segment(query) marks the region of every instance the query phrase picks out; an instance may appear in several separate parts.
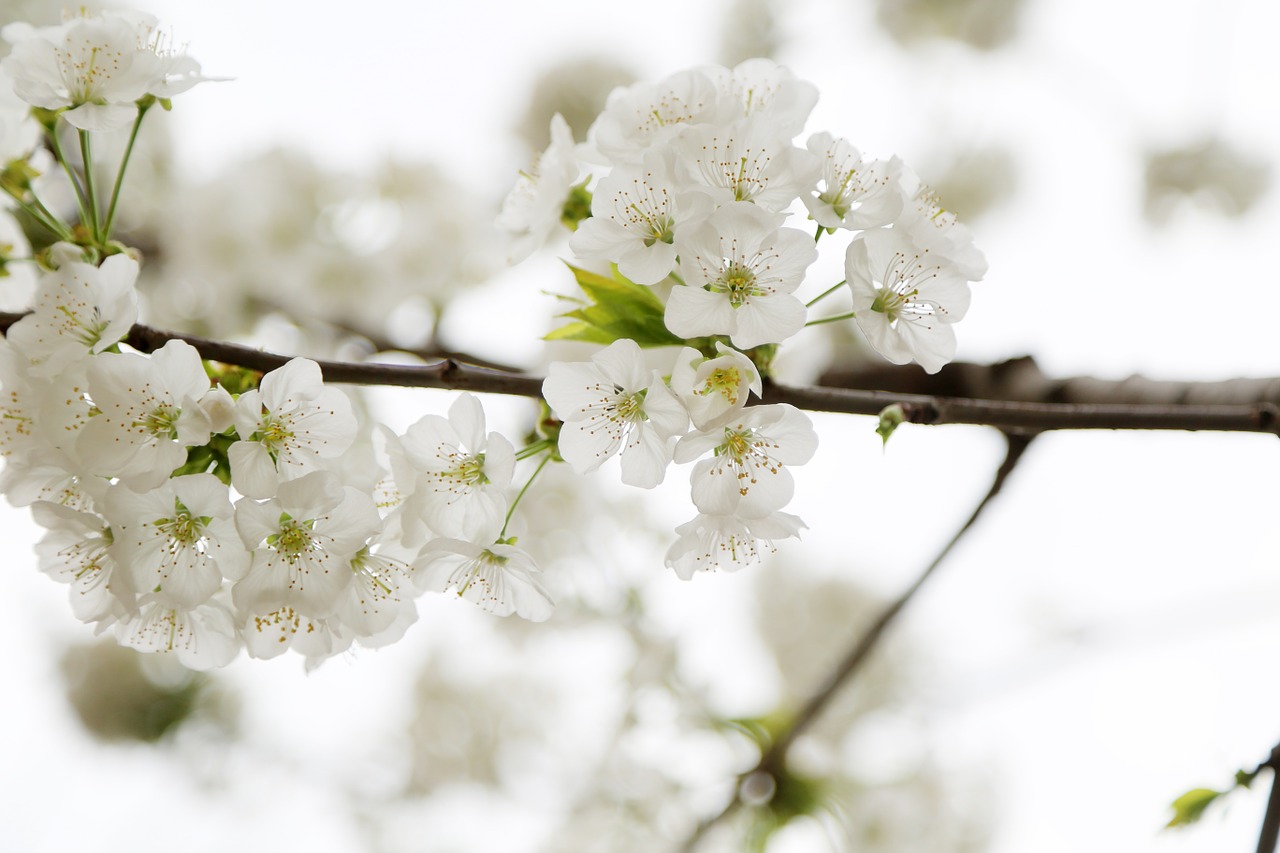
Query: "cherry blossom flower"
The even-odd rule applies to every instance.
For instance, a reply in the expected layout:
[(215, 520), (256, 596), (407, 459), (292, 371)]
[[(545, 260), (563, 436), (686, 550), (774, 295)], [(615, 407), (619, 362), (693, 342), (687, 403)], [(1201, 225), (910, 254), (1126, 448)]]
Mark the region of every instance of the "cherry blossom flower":
[(242, 616), (240, 634), (243, 639), (247, 653), (255, 659), (271, 659), (291, 649), (307, 657), (309, 670), (325, 659), (346, 650), (355, 638), (349, 633), (343, 633), (337, 624), (325, 619), (306, 615), (286, 605), (272, 609), (255, 609)]
[(208, 442), (211, 422), (198, 402), (211, 388), (199, 354), (190, 344), (172, 339), (148, 358), (137, 354), (105, 353), (93, 359), (88, 368), (89, 392), (99, 413), (90, 419), (79, 435), (77, 448), (94, 473), (116, 477), (141, 492), (160, 486), (174, 469), (185, 463), (188, 447)]
[(902, 212), (894, 224), (894, 229), (903, 229), (909, 234), (914, 243), (937, 257), (948, 259), (963, 279), (972, 282), (982, 280), (988, 268), (985, 256), (975, 245), (971, 229), (958, 221), (955, 214), (945, 209), (935, 193), (910, 170), (904, 170), (900, 183), (900, 190), (905, 200)]
[(174, 654), (183, 665), (191, 669), (203, 671), (227, 665), (238, 655), (241, 645), (232, 612), (225, 604), (213, 599), (191, 608), (178, 607), (160, 593), (141, 597), (137, 611), (116, 623), (116, 634), (120, 643), (145, 653)]
[(868, 160), (847, 140), (834, 138), (826, 131), (812, 135), (808, 141), (808, 150), (822, 158), (822, 174), (819, 187), (801, 197), (811, 216), (818, 224), (831, 229), (842, 228), (856, 230), (889, 225), (902, 212), (904, 200), (900, 185), (903, 168), (901, 160), (895, 157), (888, 161)]
[(704, 194), (684, 192), (673, 180), (667, 155), (656, 151), (645, 159), (643, 166), (620, 167), (598, 183), (592, 201), (592, 217), (582, 222), (570, 239), (570, 248), (579, 258), (608, 260), (617, 264), (620, 273), (636, 283), (653, 284), (663, 280), (674, 269), (677, 259), (676, 239), (684, 229), (708, 215), (712, 208), (711, 199)]
[(589, 363), (552, 362), (542, 392), (557, 418), (564, 422), (559, 435), (559, 452), (579, 474), (595, 470), (607, 459), (621, 451), (622, 482), (649, 489), (662, 481), (671, 458), (673, 437), (683, 433), (688, 423), (688, 414), (656, 370), (646, 370), (639, 346), (631, 339), (620, 339), (596, 354)]
[(675, 460), (680, 463), (691, 461), (709, 452), (715, 455), (698, 463), (691, 474), (692, 498), (699, 511), (705, 514), (746, 518), (760, 518), (780, 509), (790, 501), (794, 491), (794, 481), (786, 466), (806, 464), (817, 450), (817, 436), (808, 417), (789, 404), (748, 407), (720, 426), (692, 433), (680, 439), (675, 451)]
[(331, 472), (318, 471), (281, 484), (277, 497), (261, 503), (245, 498), (235, 505), (235, 523), (245, 547), (253, 553), (250, 570), (233, 588), (233, 603), (243, 612), (259, 613), (284, 606), (312, 618), (324, 618), (333, 613), (339, 596), (354, 579), (349, 562), (381, 528), (381, 521), (370, 497), (351, 486), (342, 486)]
[(359, 550), (348, 562), (353, 575), (352, 581), (338, 597), (333, 617), (353, 632), (363, 645), (379, 645), (397, 640), (418, 617), (413, 595), (412, 566), (387, 554), (372, 550), (377, 543), (376, 538), (372, 544)]
[(415, 547), (425, 542), (424, 524), (439, 535), (470, 538), (503, 519), (508, 505), (503, 491), (510, 485), (515, 463), (515, 451), (509, 440), (495, 431), (485, 435), (485, 416), (479, 401), (471, 394), (462, 394), (452, 405), (447, 419), (428, 414), (410, 426), (403, 438), (388, 434), (387, 449), (397, 490), (402, 499), (400, 513), (405, 545)]
[(774, 551), (773, 542), (780, 539), (797, 538), (800, 530), (807, 526), (797, 517), (783, 512), (774, 512), (761, 518), (745, 519), (730, 515), (717, 515), (700, 513), (693, 519), (675, 528), (679, 538), (668, 550), (665, 560), (667, 566), (673, 569), (682, 580), (690, 580), (695, 572), (720, 570), (734, 571), (759, 562), (761, 554), (761, 544)]
[(587, 133), (591, 143), (610, 164), (640, 164), (647, 152), (666, 143), (691, 125), (702, 123), (722, 123), (737, 116), (737, 104), (720, 96), (715, 82), (701, 70), (693, 69), (674, 74), (656, 83), (643, 82), (616, 89), (609, 95), (605, 108)]
[(109, 622), (131, 609), (135, 592), (109, 551), (114, 537), (105, 519), (96, 513), (78, 510), (50, 502), (38, 502), (32, 505), (33, 518), (47, 531), (35, 548), (41, 570), (57, 581), (70, 585), (70, 604), (74, 615), (83, 622)]
[(523, 173), (505, 200), (496, 222), (497, 227), (509, 235), (508, 262), (513, 265), (523, 260), (544, 244), (562, 220), (565, 202), (580, 173), (572, 131), (559, 113), (553, 116), (550, 126), (551, 141), (548, 148), (540, 155), (527, 173)]
[(756, 115), (725, 125), (711, 125), (692, 128), (671, 144), (682, 179), (707, 190), (719, 205), (735, 201), (755, 203), (771, 211), (784, 211), (795, 199), (808, 191), (818, 179), (821, 167), (818, 158), (809, 152), (792, 145), (788, 137), (781, 135), (767, 116)]
[(236, 405), (235, 424), (240, 440), (231, 445), (228, 454), (232, 469), (232, 483), (241, 494), (255, 498), (271, 497), (280, 482), (295, 479), (319, 468), (320, 460), (336, 458), (345, 453), (355, 439), (357, 425), (349, 399), (338, 389), (324, 386), (319, 366), (310, 359), (296, 358), (264, 376), (258, 388), (241, 394)]
[(797, 229), (779, 227), (783, 217), (750, 204), (734, 203), (721, 208), (680, 242), (680, 269), (687, 286), (673, 287), (664, 314), (666, 326), (675, 334), (686, 339), (702, 335), (729, 334), (735, 346), (744, 349), (785, 340), (803, 328), (806, 316), (805, 305), (792, 294), (802, 282), (807, 267), (818, 257), (812, 238)]
[(453, 592), (496, 616), (516, 615), (533, 622), (546, 621), (554, 610), (554, 603), (538, 578), (540, 571), (530, 556), (511, 542), (494, 538), (486, 546), (455, 539), (438, 539), (428, 544), (420, 558), (415, 583), (422, 591)]
[(969, 305), (970, 295), (968, 284), (956, 268), (945, 259), (914, 243), (902, 228), (868, 230), (854, 240), (847, 251), (845, 268), (858, 324), (872, 346), (889, 361), (900, 365), (915, 360), (929, 373), (935, 373), (954, 357), (956, 342), (952, 324), (962, 319)]
[(77, 15), (57, 26), (38, 28), (21, 25), (7, 26), (2, 35), (14, 45), (10, 54), (3, 62), (3, 69), (13, 78), (15, 91), (26, 103), (51, 110), (67, 110), (63, 114), (69, 123), (82, 130), (113, 130), (127, 125), (137, 115), (136, 101), (149, 94), (164, 99), (183, 92), (205, 79), (195, 61), (170, 49), (154, 18), (141, 13), (121, 11)]
[(766, 58), (753, 58), (740, 63), (731, 70), (722, 68), (702, 69), (717, 82), (722, 100), (738, 105), (740, 116), (762, 115), (767, 117), (770, 124), (789, 139), (801, 132), (818, 99), (818, 89), (812, 83), (796, 78), (790, 70)]
[(758, 397), (762, 396), (762, 380), (754, 363), (745, 355), (717, 341), (718, 357), (706, 358), (698, 351), (689, 347), (683, 348), (677, 359), (671, 376), (670, 387), (687, 408), (695, 430), (705, 430), (720, 425), (732, 418), (745, 407), (750, 392)]
[(236, 530), (227, 486), (211, 474), (200, 473), (173, 478), (154, 490), (140, 493), (124, 485), (114, 485), (106, 495), (104, 511), (113, 532), (112, 554), (122, 571), (127, 572), (135, 589), (162, 592), (168, 602), (183, 608), (194, 608), (209, 600), (222, 586), (224, 578), (238, 580), (248, 568), (248, 556)]
[(137, 321), (137, 302), (134, 287), (139, 268), (137, 262), (124, 254), (109, 256), (99, 267), (79, 262), (68, 262), (39, 279), (32, 313), (11, 326), (7, 338), (30, 362), (32, 376), (45, 378), (57, 375), (72, 364), (91, 355), (100, 353), (121, 340)]

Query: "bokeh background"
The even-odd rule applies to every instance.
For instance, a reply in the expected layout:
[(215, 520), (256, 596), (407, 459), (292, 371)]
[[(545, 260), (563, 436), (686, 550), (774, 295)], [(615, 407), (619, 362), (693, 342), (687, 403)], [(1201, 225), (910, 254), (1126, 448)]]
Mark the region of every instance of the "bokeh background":
[[(609, 87), (702, 64), (769, 54), (822, 92), (808, 131), (827, 129), (877, 156), (902, 155), (974, 229), (992, 267), (959, 331), (959, 359), (983, 362), (1030, 354), (1049, 375), (1205, 379), (1280, 375), (1275, 329), (1280, 279), (1270, 261), (1276, 243), (1280, 70), (1272, 58), (1280, 8), (1267, 0), (844, 0), (599, 3), (260, 3), (150, 3), (208, 73), (236, 80), (199, 86), (151, 122), (121, 213), (129, 238), (147, 253), (146, 312), (155, 323), (291, 351), (361, 358), (380, 348), (457, 350), (536, 371), (551, 357), (540, 339), (570, 283), (554, 248), (507, 270), (491, 221), (516, 174), (544, 144), (549, 113), (562, 110), (581, 136)], [(691, 514), (683, 471), (652, 493), (622, 490), (610, 468), (584, 480), (556, 471), (528, 499), (528, 539), (561, 606), (544, 626), (496, 620), (458, 601), (429, 597), (402, 643), (331, 660), (308, 675), (299, 659), (244, 660), (201, 678), (113, 646), (73, 619), (62, 588), (36, 572), (32, 546), (40, 534), (23, 511), (5, 509), (0, 638), (8, 652), (0, 706), (0, 850), (217, 851), (245, 847), (329, 851), (653, 851), (675, 849), (700, 817), (715, 813), (758, 753), (750, 732), (797, 707), (880, 604), (906, 586), (969, 513), (1002, 456), (999, 435), (976, 427), (903, 427), (883, 451), (870, 418), (815, 415), (822, 443), (790, 506), (811, 528), (756, 570), (679, 582), (661, 563), (673, 526)], [(807, 812), (763, 839), (768, 824), (745, 817), (707, 840), (704, 850), (960, 852), (1113, 853), (1253, 850), (1267, 788), (1231, 793), (1192, 828), (1165, 832), (1172, 799), (1194, 787), (1226, 787), (1237, 769), (1256, 767), (1280, 737), (1280, 565), (1275, 437), (1087, 432), (1038, 438), (997, 502), (900, 621), (872, 665), (795, 750), (795, 766), (814, 784)], [(867, 356), (849, 332), (821, 326), (792, 343), (783, 368), (795, 382)], [(449, 392), (371, 392), (366, 413), (397, 428), (450, 405)], [(491, 421), (517, 435), (534, 417), (528, 402), (485, 398)], [(0, 20), (55, 20), (57, 4), (0, 0)], [(828, 247), (814, 280), (839, 279), (840, 258)]]

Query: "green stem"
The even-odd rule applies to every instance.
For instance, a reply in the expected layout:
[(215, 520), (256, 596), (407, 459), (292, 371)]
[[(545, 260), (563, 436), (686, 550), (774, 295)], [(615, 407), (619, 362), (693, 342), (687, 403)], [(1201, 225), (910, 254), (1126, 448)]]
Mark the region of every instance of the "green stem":
[(502, 539), (510, 522), (516, 508), (536, 477), (551, 459), (551, 455), (549, 454), (543, 457), (543, 458), (510, 505), (504, 521), (503, 527), (499, 534), (498, 538)]
[(805, 326), (812, 326), (821, 324), (841, 321), (853, 318), (856, 316), (855, 312), (848, 312), (846, 313), (812, 320), (806, 323)]
[(826, 226), (818, 225), (816, 230), (814, 239), (815, 243), (819, 242), (820, 238), (826, 231)]
[(59, 238), (65, 240), (72, 240), (70, 228), (63, 223), (42, 204), (38, 199), (28, 202), (11, 191), (7, 191), (9, 196), (14, 199), (17, 206), (41, 225), (51, 231)]
[(826, 297), (838, 290), (846, 284), (848, 280), (842, 280), (842, 281), (833, 286), (805, 304), (807, 308), (811, 307)]
[(85, 224), (88, 220), (88, 211), (85, 192), (81, 185), (80, 180), (68, 162), (64, 154), (55, 129), (50, 129), (48, 136), (55, 158), (65, 171), (74, 190), (80, 215), (80, 222)]
[(101, 245), (106, 241), (99, 229), (98, 207), (93, 176), (93, 168), (89, 130), (78, 130), (82, 160), (87, 205), (89, 216), (89, 224), (95, 244)]
[(114, 184), (103, 231), (103, 240), (109, 239), (113, 223), (118, 201), (127, 167), (144, 117), (149, 107), (140, 105), (123, 155), (119, 166)]
[(554, 447), (554, 442), (550, 439), (542, 439), (523, 448), (517, 452), (515, 457), (517, 461), (523, 460), (534, 456), (543, 451)]

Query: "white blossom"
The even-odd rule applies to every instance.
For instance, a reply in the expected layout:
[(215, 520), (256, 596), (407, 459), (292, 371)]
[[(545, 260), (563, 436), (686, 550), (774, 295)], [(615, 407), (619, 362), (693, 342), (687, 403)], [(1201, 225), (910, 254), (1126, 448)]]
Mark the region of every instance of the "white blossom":
[(897, 156), (888, 161), (868, 160), (848, 141), (824, 131), (813, 135), (808, 141), (808, 150), (822, 159), (822, 173), (819, 187), (801, 197), (813, 219), (824, 227), (856, 230), (889, 225), (903, 211), (904, 199), (900, 184), (903, 170), (902, 162)]
[(342, 486), (330, 472), (318, 471), (281, 484), (276, 498), (260, 503), (246, 497), (235, 505), (235, 522), (244, 545), (253, 555), (249, 571), (233, 588), (233, 601), (241, 612), (260, 613), (282, 607), (292, 608), (309, 618), (324, 618), (333, 613), (339, 596), (353, 580), (350, 561), (381, 528), (381, 521), (370, 497), (349, 486)]
[(508, 234), (508, 264), (519, 263), (543, 245), (561, 222), (565, 203), (580, 172), (572, 131), (559, 113), (553, 116), (550, 126), (551, 141), (547, 149), (540, 155), (527, 173), (522, 173), (516, 184), (504, 201), (497, 222), (497, 227)]
[(686, 429), (689, 415), (656, 370), (646, 370), (639, 346), (631, 339), (620, 339), (594, 355), (589, 363), (552, 362), (543, 385), (543, 396), (562, 423), (559, 438), (559, 452), (579, 474), (595, 470), (607, 459), (621, 451), (622, 479), (627, 484), (651, 489), (664, 479), (666, 467), (671, 462), (672, 440)]
[(758, 398), (763, 394), (761, 377), (754, 363), (745, 355), (718, 341), (716, 345), (719, 355), (708, 359), (695, 349), (684, 347), (678, 356), (671, 375), (670, 388), (685, 405), (695, 429), (705, 430), (724, 423), (745, 407), (750, 392)]
[(893, 225), (895, 230), (905, 230), (916, 245), (927, 250), (934, 256), (947, 259), (963, 279), (972, 282), (982, 280), (988, 268), (985, 256), (976, 246), (970, 229), (958, 221), (956, 215), (943, 207), (937, 195), (912, 172), (904, 169), (900, 182), (900, 190), (904, 198), (903, 211)]
[(137, 319), (137, 301), (134, 286), (139, 268), (137, 262), (122, 253), (108, 257), (99, 267), (79, 262), (70, 262), (42, 276), (38, 284), (32, 312), (12, 326), (7, 335), (12, 344), (30, 361), (32, 376), (46, 378), (57, 375), (74, 363), (118, 343), (130, 330)]
[(164, 34), (157, 29), (156, 19), (143, 13), (120, 11), (92, 15), (82, 12), (57, 26), (38, 28), (14, 24), (4, 29), (4, 38), (14, 44), (11, 53), (3, 62), (3, 69), (13, 78), (16, 94), (29, 104), (51, 110), (65, 109), (64, 116), (71, 125), (83, 130), (113, 130), (127, 125), (137, 115), (136, 101), (148, 94), (167, 99), (205, 80), (196, 61), (171, 49)]
[(403, 437), (388, 435), (387, 450), (397, 490), (401, 498), (400, 520), (405, 544), (413, 548), (426, 541), (424, 525), (439, 535), (468, 539), (503, 519), (508, 505), (503, 491), (511, 484), (516, 454), (509, 440), (497, 432), (485, 433), (485, 416), (479, 401), (471, 394), (461, 394), (449, 409), (448, 419), (428, 414), (410, 426)]
[(721, 99), (739, 107), (739, 116), (763, 115), (781, 135), (789, 139), (801, 132), (818, 99), (818, 89), (812, 83), (796, 78), (790, 70), (766, 58), (754, 58), (743, 61), (732, 69), (716, 68), (702, 69), (718, 84)]
[(680, 269), (686, 285), (672, 288), (663, 317), (671, 332), (683, 338), (726, 333), (740, 350), (784, 340), (798, 332), (805, 324), (806, 308), (793, 294), (818, 254), (811, 237), (796, 229), (779, 227), (783, 217), (746, 203), (732, 203), (717, 210), (707, 221), (680, 240)]
[(211, 474), (201, 473), (172, 478), (155, 489), (141, 493), (118, 483), (107, 492), (104, 509), (113, 531), (112, 553), (121, 569), (129, 574), (134, 589), (163, 593), (167, 600), (182, 608), (194, 608), (209, 600), (222, 586), (224, 579), (239, 580), (248, 568), (248, 556), (236, 530), (227, 486)]
[(152, 594), (141, 597), (138, 610), (116, 623), (116, 634), (120, 643), (145, 653), (173, 654), (185, 667), (201, 671), (225, 666), (237, 656), (241, 646), (232, 611), (220, 601), (210, 600), (190, 608), (176, 605), (164, 595)]
[(720, 570), (734, 571), (759, 562), (761, 554), (761, 544), (773, 551), (773, 541), (798, 537), (800, 530), (806, 527), (798, 517), (782, 512), (775, 512), (761, 518), (745, 519), (730, 515), (716, 515), (700, 513), (693, 519), (675, 528), (679, 537), (666, 554), (665, 563), (683, 580), (690, 580), (695, 572)]
[(533, 622), (541, 622), (549, 618), (554, 608), (554, 603), (539, 579), (540, 570), (526, 552), (507, 541), (495, 538), (482, 545), (455, 539), (438, 539), (428, 544), (420, 559), (415, 583), (422, 591), (453, 592), (496, 616), (516, 615)]
[(706, 194), (685, 191), (673, 178), (667, 156), (662, 152), (655, 152), (646, 157), (642, 165), (620, 167), (598, 182), (592, 201), (592, 217), (582, 222), (570, 239), (570, 248), (579, 258), (608, 260), (617, 264), (620, 273), (638, 284), (654, 284), (666, 278), (677, 263), (676, 240), (684, 230), (711, 213), (712, 203)]
[(929, 373), (935, 373), (954, 357), (956, 342), (952, 324), (962, 319), (969, 305), (970, 294), (967, 282), (950, 262), (913, 242), (904, 229), (892, 228), (866, 231), (852, 242), (846, 254), (845, 272), (852, 294), (857, 323), (873, 347), (889, 361), (899, 365), (915, 360)]
[(818, 158), (806, 150), (797, 147), (773, 125), (768, 116), (755, 115), (726, 125), (711, 125), (691, 128), (672, 144), (681, 180), (706, 189), (719, 205), (735, 201), (755, 203), (770, 211), (783, 211), (797, 198), (808, 192), (818, 178), (821, 167)]
[(345, 453), (355, 439), (357, 425), (349, 399), (338, 389), (324, 386), (319, 366), (312, 360), (296, 358), (264, 376), (258, 388), (241, 394), (236, 405), (235, 424), (240, 440), (231, 445), (228, 454), (232, 470), (232, 483), (242, 495), (263, 499), (272, 495), (280, 482), (295, 479), (319, 468), (320, 460), (336, 458)]
[(674, 74), (656, 83), (643, 82), (616, 89), (610, 93), (603, 111), (589, 130), (590, 143), (612, 164), (639, 164), (647, 152), (668, 142), (689, 126), (701, 123), (721, 123), (737, 116), (737, 104), (721, 96), (715, 82), (703, 71), (694, 69)]
[(697, 463), (691, 475), (692, 498), (699, 511), (708, 515), (760, 518), (779, 510), (789, 502), (794, 492), (794, 481), (787, 466), (806, 464), (816, 452), (818, 441), (809, 418), (788, 403), (749, 407), (719, 426), (689, 434), (680, 440), (675, 451), (675, 460), (680, 463), (691, 461), (710, 452), (714, 455)]
[(78, 436), (78, 450), (94, 473), (117, 477), (140, 492), (155, 488), (162, 484), (174, 469), (185, 463), (188, 447), (207, 443), (210, 433), (210, 420), (198, 402), (211, 389), (199, 353), (190, 344), (172, 339), (149, 357), (128, 353), (103, 353), (92, 360), (88, 367), (89, 392), (99, 413), (90, 419)]

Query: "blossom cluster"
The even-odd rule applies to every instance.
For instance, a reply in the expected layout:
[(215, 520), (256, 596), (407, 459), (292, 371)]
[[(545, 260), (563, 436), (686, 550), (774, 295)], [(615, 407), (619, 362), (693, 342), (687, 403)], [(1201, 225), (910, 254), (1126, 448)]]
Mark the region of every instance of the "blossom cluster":
[[(593, 305), (567, 315), (578, 321), (549, 337), (609, 344), (587, 363), (552, 363), (543, 394), (563, 426), (559, 450), (578, 472), (587, 472), (619, 452), (624, 483), (649, 488), (662, 481), (669, 462), (693, 462), (691, 494), (699, 515), (681, 527), (666, 560), (683, 578), (698, 570), (739, 567), (758, 559), (759, 543), (793, 537), (804, 524), (782, 510), (795, 489), (788, 468), (811, 459), (817, 439), (805, 415), (784, 404), (746, 406), (778, 346), (812, 323), (854, 319), (873, 348), (894, 363), (916, 362), (932, 374), (955, 356), (954, 325), (969, 308), (969, 282), (981, 279), (987, 266), (970, 233), (896, 156), (884, 161), (866, 157), (848, 141), (825, 131), (811, 134), (802, 148), (796, 141), (818, 99), (817, 89), (769, 60), (750, 60), (734, 68), (702, 67), (614, 91), (580, 147), (558, 115), (551, 123), (551, 145), (511, 192), (499, 221), (511, 234), (513, 260), (531, 253), (563, 224), (572, 229), (568, 248), (583, 261), (612, 267), (611, 277), (574, 270)], [(823, 236), (853, 233), (845, 249), (845, 280), (805, 303), (797, 296)], [(811, 320), (808, 308), (847, 285), (852, 311)], [(661, 369), (647, 369), (639, 348), (684, 345)], [(817, 224), (814, 236), (786, 224), (797, 216)], [(590, 216), (576, 216), (584, 197), (590, 197)], [(647, 288), (647, 300), (627, 288)]]
[[(571, 269), (587, 298), (550, 337), (601, 345), (587, 362), (552, 362), (541, 390), (552, 414), (523, 448), (488, 428), (478, 399), (460, 394), (445, 415), (425, 415), (401, 433), (364, 422), (347, 392), (325, 384), (318, 363), (297, 357), (264, 374), (205, 360), (195, 346), (175, 337), (157, 348), (129, 336), (139, 317), (139, 255), (111, 238), (116, 207), (134, 138), (149, 108), (205, 80), (196, 61), (169, 47), (153, 19), (134, 13), (81, 13), (54, 27), (7, 26), (13, 53), (1, 64), (0, 147), (6, 203), (54, 237), (33, 250), (4, 209), (0, 275), (20, 267), (30, 273), (26, 289), (3, 305), (28, 311), (0, 340), (0, 493), (47, 529), (37, 548), (41, 570), (69, 586), (74, 615), (139, 650), (170, 653), (193, 668), (221, 667), (240, 652), (265, 659), (293, 649), (314, 663), (358, 644), (373, 647), (397, 640), (417, 617), (417, 599), (426, 592), (449, 592), (498, 615), (547, 620), (554, 607), (538, 567), (509, 531), (517, 507), (544, 466), (559, 460), (585, 475), (617, 455), (623, 483), (648, 489), (664, 481), (670, 463), (689, 464), (694, 518), (679, 526), (665, 561), (679, 576), (749, 565), (776, 541), (796, 537), (805, 524), (786, 510), (796, 489), (791, 469), (813, 459), (818, 439), (809, 418), (791, 405), (762, 403), (773, 353), (809, 324), (855, 318), (871, 344), (888, 358), (936, 371), (955, 354), (951, 326), (968, 308), (968, 285), (986, 270), (969, 234), (898, 160), (867, 160), (846, 141), (821, 132), (795, 145), (818, 95), (815, 88), (768, 61), (694, 70), (615, 91), (582, 147), (557, 116), (550, 147), (508, 197), (498, 223), (512, 235), (511, 259), (530, 254), (563, 224), (582, 266)], [(854, 233), (845, 250), (846, 280), (804, 303), (797, 295), (824, 236)], [(94, 178), (91, 137), (133, 124), (109, 197)], [(42, 200), (51, 167), (77, 206), (74, 223)], [(811, 320), (808, 308), (847, 284), (853, 311)], [(80, 162), (68, 162), (59, 143), (62, 132), (79, 136)], [(786, 224), (793, 215), (816, 221), (816, 236)], [(513, 485), (520, 465), (533, 468), (522, 486)]]
[[(31, 272), (32, 294), (15, 306), (26, 310), (0, 341), (0, 493), (16, 506), (27, 506), (46, 532), (36, 547), (41, 571), (68, 586), (74, 615), (135, 649), (172, 654), (190, 668), (224, 666), (244, 648), (251, 657), (270, 658), (292, 649), (314, 663), (359, 644), (372, 647), (397, 640), (417, 617), (417, 599), (426, 592), (450, 592), (498, 615), (545, 620), (554, 608), (536, 565), (508, 532), (515, 502), (507, 499), (518, 460), (551, 456), (545, 439), (517, 452), (509, 439), (488, 430), (477, 398), (461, 394), (445, 416), (425, 415), (401, 434), (380, 426), (376, 440), (357, 444), (362, 425), (348, 393), (324, 383), (318, 363), (301, 357), (264, 374), (204, 360), (194, 346), (176, 338), (147, 353), (126, 341), (139, 316), (137, 254), (109, 239), (115, 203), (94, 191), (88, 139), (131, 120), (140, 123), (152, 100), (203, 80), (191, 59), (159, 48), (152, 19), (130, 13), (74, 16), (58, 27), (35, 29), (14, 25), (3, 32), (15, 45), (2, 70), (23, 110), (1, 101), (7, 177), (33, 176), (50, 165), (39, 144), (43, 133), (78, 202), (80, 219), (71, 225), (41, 200), (41, 180), (0, 180), (10, 203), (62, 239), (33, 254), (28, 244), (7, 249), (12, 265)], [(64, 122), (82, 136), (83, 173), (66, 162), (57, 144)]]
[(82, 620), (115, 630), (120, 642), (147, 651), (173, 651), (186, 665), (201, 668), (226, 664), (242, 646), (254, 657), (272, 657), (290, 648), (318, 661), (358, 642), (372, 647), (397, 639), (416, 617), (415, 598), (423, 592), (452, 590), (491, 611), (545, 620), (553, 607), (532, 562), (504, 533), (516, 453), (507, 438), (487, 432), (478, 400), (462, 394), (447, 418), (427, 414), (400, 436), (383, 427), (385, 470), (375, 490), (359, 487), (340, 463), (357, 436), (358, 423), (346, 393), (324, 384), (317, 363), (297, 357), (234, 395), (192, 346), (175, 338), (149, 355), (122, 349), (121, 340), (136, 320), (136, 261), (119, 253), (97, 265), (68, 259), (41, 277), (33, 310), (12, 326), (0, 347), (0, 386), (4, 387), (2, 450), (7, 458), (0, 489), (13, 504), (28, 505), (47, 532), (37, 549), (42, 571), (70, 586), (73, 611)]

